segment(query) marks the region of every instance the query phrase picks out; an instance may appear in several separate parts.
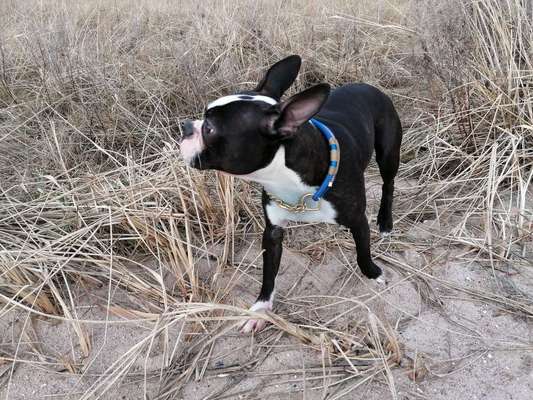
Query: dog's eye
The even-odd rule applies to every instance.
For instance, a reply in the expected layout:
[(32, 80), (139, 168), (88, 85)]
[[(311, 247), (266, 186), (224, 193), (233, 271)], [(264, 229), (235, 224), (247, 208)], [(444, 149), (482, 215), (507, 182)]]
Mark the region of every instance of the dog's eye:
[(212, 134), (214, 130), (211, 124), (206, 120), (204, 120), (204, 122), (202, 126), (202, 130), (204, 134), (208, 135)]

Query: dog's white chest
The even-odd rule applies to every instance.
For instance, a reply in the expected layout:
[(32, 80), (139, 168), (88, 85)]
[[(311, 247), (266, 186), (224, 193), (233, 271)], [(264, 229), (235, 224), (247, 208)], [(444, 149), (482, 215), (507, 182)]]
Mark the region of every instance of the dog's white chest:
[[(285, 164), (285, 150), (283, 146), (280, 147), (271, 163), (262, 169), (256, 171), (248, 175), (240, 176), (241, 178), (254, 181), (262, 184), (266, 191), (272, 194), (286, 203), (294, 205), (298, 203), (304, 194), (315, 192), (317, 188), (306, 185), (294, 171), (288, 168)], [(294, 212), (284, 208), (272, 200), (266, 207), (266, 212), (268, 217), (272, 224), (283, 227), (287, 225), (288, 221), (311, 223), (323, 222), (335, 224), (337, 213), (332, 204), (327, 201), (322, 199), (319, 204), (319, 209), (315, 211)]]

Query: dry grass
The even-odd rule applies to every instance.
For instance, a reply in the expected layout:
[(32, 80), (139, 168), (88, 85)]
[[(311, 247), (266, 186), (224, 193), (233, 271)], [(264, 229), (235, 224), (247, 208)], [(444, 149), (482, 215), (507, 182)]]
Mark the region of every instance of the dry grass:
[[(80, 398), (97, 398), (127, 375), (134, 361), (148, 353), (154, 340), (183, 322), (190, 337), (187, 349), (168, 353), (159, 375), (148, 377), (159, 382), (159, 399), (174, 399), (189, 380), (203, 377), (213, 343), (229, 331), (248, 306), (233, 291), (235, 283), (216, 284), (221, 274), (246, 274), (242, 253), (258, 236), (262, 223), (256, 188), (213, 173), (200, 173), (185, 169), (176, 151), (177, 121), (200, 113), (206, 101), (256, 81), (266, 66), (289, 53), (302, 54), (305, 63), (295, 90), (323, 80), (335, 85), (351, 81), (365, 81), (382, 87), (397, 103), (405, 129), (401, 182), (395, 206), (397, 232), (390, 243), (376, 242), (374, 250), (383, 261), (418, 283), (430, 301), (434, 277), (427, 267), (420, 269), (398, 260), (397, 254), (410, 249), (422, 253), (430, 246), (451, 246), (490, 268), (531, 275), (530, 249), (532, 225), (533, 129), (533, 25), (521, 0), (490, 0), (482, 2), (435, 2), (431, 8), (409, 1), (354, 3), (346, 1), (242, 2), (180, 2), (180, 7), (165, 1), (135, 3), (92, 1), (76, 4), (66, 1), (3, 1), (0, 40), (0, 279), (1, 316), (18, 309), (25, 317), (25, 328), (38, 316), (69, 322), (80, 346), (78, 363), (92, 351), (88, 327), (101, 322), (79, 316), (77, 291), (106, 287), (109, 314), (150, 325), (150, 333), (103, 374)], [(335, 398), (380, 374), (386, 377), (401, 355), (394, 329), (374, 315), (366, 302), (337, 296), (330, 303), (345, 302), (369, 311), (363, 329), (349, 332), (280, 315), (268, 315), (277, 332), (284, 332), (314, 350), (340, 386)], [(532, 298), (469, 290), (470, 295), (532, 317)], [(352, 249), (343, 233), (314, 242), (291, 240), (291, 247), (312, 257), (333, 248)], [(411, 242), (402, 234), (427, 219), (447, 228), (430, 230), (431, 241)], [(19, 345), (2, 351), (1, 359), (35, 361), (38, 348), (31, 354), (18, 353)], [(130, 305), (113, 304), (112, 294), (117, 287), (129, 293)], [(239, 377), (259, 362), (225, 372)], [(212, 274), (198, 273), (198, 262), (209, 263)], [(468, 290), (455, 284), (438, 282), (460, 291)]]

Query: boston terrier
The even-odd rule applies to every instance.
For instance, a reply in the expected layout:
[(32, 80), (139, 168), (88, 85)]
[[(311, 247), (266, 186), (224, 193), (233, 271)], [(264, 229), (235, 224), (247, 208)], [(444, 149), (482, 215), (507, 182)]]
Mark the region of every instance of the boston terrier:
[[(274, 64), (254, 90), (221, 97), (208, 104), (204, 112), (204, 120), (183, 121), (180, 151), (187, 165), (201, 170), (213, 169), (261, 184), (265, 226), (262, 238), (263, 258), (263, 278), (260, 294), (250, 310), (258, 312), (273, 309), (275, 279), (279, 268), (282, 251), (283, 229), (289, 221), (306, 222), (324, 222), (344, 225), (351, 231), (356, 245), (357, 262), (362, 272), (367, 278), (376, 279), (381, 275), (381, 269), (373, 262), (370, 251), (370, 235), (368, 222), (365, 214), (366, 200), (364, 173), (374, 151), (383, 182), (382, 194), (377, 223), (382, 234), (389, 234), (393, 226), (392, 209), (394, 181), (399, 166), (402, 129), (399, 117), (390, 98), (375, 87), (365, 84), (348, 84), (331, 91), (328, 84), (319, 84), (283, 100), (282, 96), (295, 80), (301, 65), (301, 58), (295, 54)], [(263, 329), (267, 323), (261, 319), (249, 319), (243, 325), (241, 331), (246, 333)]]

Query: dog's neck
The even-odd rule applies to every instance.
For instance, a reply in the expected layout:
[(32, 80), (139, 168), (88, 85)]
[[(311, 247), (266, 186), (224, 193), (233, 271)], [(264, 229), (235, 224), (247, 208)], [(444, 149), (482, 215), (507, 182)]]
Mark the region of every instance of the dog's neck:
[(330, 152), (328, 143), (320, 131), (309, 123), (307, 123), (302, 126), (291, 140), (286, 143), (286, 163), (287, 167), (295, 171), (302, 179), (307, 184), (311, 186), (319, 186), (327, 175), (330, 157)]
[(286, 149), (284, 145), (280, 145), (271, 162), (265, 167), (250, 174), (239, 176), (244, 179), (260, 183), (266, 191), (288, 202), (297, 202), (302, 195), (316, 189), (304, 183), (300, 175), (293, 170), (287, 167), (286, 162)]
[(329, 152), (327, 143), (320, 132), (307, 123), (296, 133), (295, 137), (280, 144), (271, 162), (265, 167), (246, 175), (239, 175), (240, 178), (260, 183), (266, 191), (288, 202), (297, 202), (303, 194), (315, 191), (327, 174), (329, 159)]

